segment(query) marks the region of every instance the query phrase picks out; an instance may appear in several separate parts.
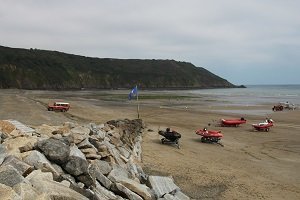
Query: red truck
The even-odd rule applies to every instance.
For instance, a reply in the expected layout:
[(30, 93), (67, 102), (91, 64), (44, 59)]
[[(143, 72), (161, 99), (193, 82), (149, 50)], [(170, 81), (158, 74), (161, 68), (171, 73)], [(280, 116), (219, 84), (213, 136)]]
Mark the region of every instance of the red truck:
[(50, 105), (49, 103), (48, 107), (48, 111), (58, 111), (65, 112), (69, 110), (70, 106), (70, 104), (69, 103), (61, 102), (54, 102), (53, 105)]

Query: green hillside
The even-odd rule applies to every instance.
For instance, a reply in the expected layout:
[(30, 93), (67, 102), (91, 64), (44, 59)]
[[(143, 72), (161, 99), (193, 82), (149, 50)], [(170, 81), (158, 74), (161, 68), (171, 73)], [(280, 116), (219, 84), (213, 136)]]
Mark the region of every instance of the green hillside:
[(204, 88), (222, 88), (235, 87), (234, 85), (201, 67), (196, 67), (190, 63), (171, 60), (149, 60), (127, 59), (93, 58), (63, 53), (55, 51), (51, 51), (32, 49), (24, 49), (12, 48), (0, 46), (0, 88), (40, 89), (53, 89), (57, 90), (66, 89), (75, 89), (88, 88), (93, 89), (130, 88), (137, 84), (141, 88), (146, 89), (181, 89)]

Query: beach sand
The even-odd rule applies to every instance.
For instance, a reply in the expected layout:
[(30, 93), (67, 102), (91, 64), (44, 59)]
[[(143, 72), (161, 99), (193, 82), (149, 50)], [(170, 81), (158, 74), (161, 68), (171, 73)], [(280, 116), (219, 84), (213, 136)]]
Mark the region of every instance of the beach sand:
[[(300, 110), (279, 112), (266, 112), (274, 105), (257, 106), (217, 106), (211, 101), (207, 102), (200, 99), (149, 99), (140, 101), (140, 116), (147, 126), (144, 133), (142, 163), (144, 170), (148, 173), (154, 175), (169, 175), (173, 177), (177, 185), (188, 195), (193, 199), (300, 199)], [(0, 119), (15, 119), (33, 127), (42, 124), (58, 125), (69, 120), (80, 123), (87, 123), (91, 122), (102, 123), (112, 119), (137, 118), (136, 108), (136, 101), (125, 101), (121, 99), (108, 98), (104, 100), (84, 92), (79, 95), (71, 95), (71, 92), (0, 90)], [(225, 137), (221, 141), (224, 147), (216, 144), (206, 144), (200, 142), (200, 138), (194, 131), (204, 127), (214, 130), (221, 130)], [(163, 130), (168, 127), (182, 134), (180, 141), (180, 150), (171, 145), (162, 145), (160, 141), (162, 137), (157, 134), (158, 130)], [(47, 103), (55, 100), (65, 100), (71, 103), (71, 110), (66, 113), (45, 111)], [(275, 121), (275, 125), (270, 132), (254, 132), (250, 124), (261, 122), (266, 117), (270, 117)], [(221, 118), (241, 118), (247, 119), (247, 123), (237, 127), (220, 127), (216, 125)], [(229, 113), (233, 109), (237, 113)], [(119, 93), (113, 90), (112, 94)]]

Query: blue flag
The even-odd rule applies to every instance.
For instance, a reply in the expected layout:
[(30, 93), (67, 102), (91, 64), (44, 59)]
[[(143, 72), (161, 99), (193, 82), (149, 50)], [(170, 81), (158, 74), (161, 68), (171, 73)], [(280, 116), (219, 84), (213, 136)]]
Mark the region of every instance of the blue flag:
[(136, 97), (138, 94), (138, 90), (136, 85), (131, 91), (128, 96), (129, 101), (130, 100), (134, 97)]

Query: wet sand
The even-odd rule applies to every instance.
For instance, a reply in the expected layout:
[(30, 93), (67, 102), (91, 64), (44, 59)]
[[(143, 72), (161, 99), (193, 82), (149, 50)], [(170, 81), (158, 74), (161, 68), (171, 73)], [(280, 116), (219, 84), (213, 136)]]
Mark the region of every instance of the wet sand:
[[(270, 109), (274, 105), (252, 106), (222, 106), (215, 104), (213, 99), (197, 98), (154, 98), (140, 101), (140, 116), (147, 125), (144, 136), (143, 145), (143, 162), (144, 170), (150, 174), (171, 175), (184, 192), (194, 199), (300, 199), (300, 156), (300, 110), (291, 111), (259, 113), (255, 110), (264, 111)], [(87, 91), (73, 92), (29, 91), (7, 90), (0, 90), (0, 119), (15, 119), (34, 127), (43, 123), (54, 125), (61, 124), (66, 121), (72, 121), (80, 123), (103, 123), (109, 120), (126, 118), (133, 119), (137, 117), (135, 101), (124, 100), (128, 91), (104, 91), (102, 95), (94, 95)], [(225, 147), (215, 144), (200, 143), (200, 136), (195, 134), (195, 130), (204, 127), (216, 130), (221, 130), (224, 135), (222, 142)], [(162, 145), (157, 131), (169, 127), (183, 134), (180, 140), (181, 149), (169, 145)], [(56, 100), (67, 101), (71, 103), (71, 110), (66, 113), (47, 111), (45, 106), (50, 102)], [(262, 121), (267, 116), (275, 120), (275, 125), (270, 132), (259, 132), (253, 131), (251, 124)], [(247, 119), (247, 123), (238, 127), (222, 127), (216, 126), (220, 118), (238, 118), (242, 116)], [(229, 110), (236, 110), (236, 113), (230, 113)]]

